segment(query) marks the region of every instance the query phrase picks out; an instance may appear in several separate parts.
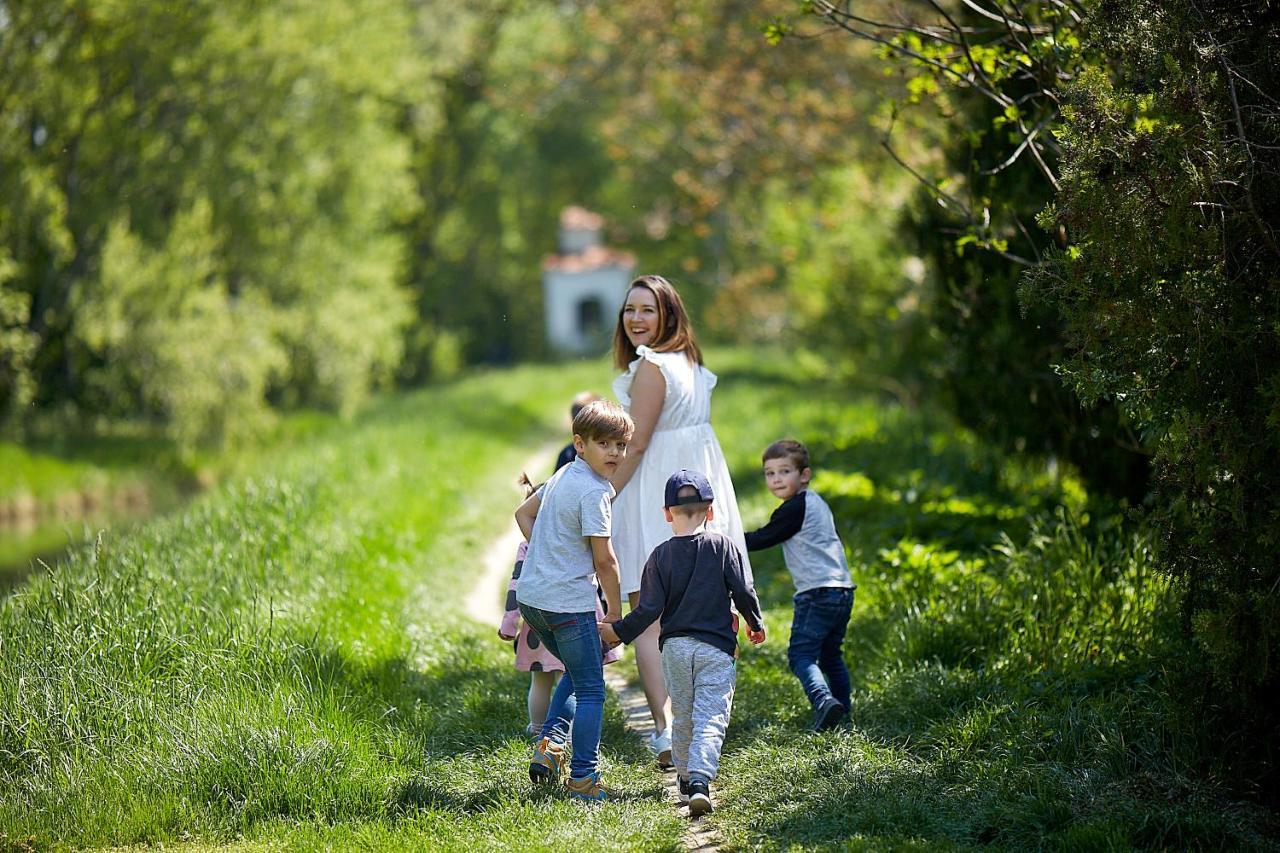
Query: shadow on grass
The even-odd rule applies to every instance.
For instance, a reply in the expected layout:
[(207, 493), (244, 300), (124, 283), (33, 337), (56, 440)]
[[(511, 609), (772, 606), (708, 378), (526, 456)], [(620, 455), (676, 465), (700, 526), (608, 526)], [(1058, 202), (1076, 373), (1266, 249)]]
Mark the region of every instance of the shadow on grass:
[[(419, 668), (407, 654), (359, 663), (341, 650), (313, 643), (296, 643), (271, 657), (260, 672), (260, 690), (270, 695), (290, 695), (289, 707), (304, 711), (279, 715), (274, 707), (263, 718), (229, 721), (202, 750), (186, 775), (197, 796), (239, 832), (272, 819), (374, 820), (395, 822), (428, 810), (466, 817), (509, 809), (513, 803), (547, 803), (569, 799), (563, 788), (534, 786), (527, 778), (530, 743), (524, 733), (526, 677), (496, 662), (493, 645), (455, 627), (433, 638), (439, 662)], [(631, 765), (646, 764), (649, 756), (635, 735), (626, 730), (620, 710), (611, 700), (607, 706), (601, 754), (608, 761)], [(653, 802), (663, 799), (659, 788), (623, 784), (618, 801)], [(172, 781), (159, 780), (158, 793), (169, 792)]]

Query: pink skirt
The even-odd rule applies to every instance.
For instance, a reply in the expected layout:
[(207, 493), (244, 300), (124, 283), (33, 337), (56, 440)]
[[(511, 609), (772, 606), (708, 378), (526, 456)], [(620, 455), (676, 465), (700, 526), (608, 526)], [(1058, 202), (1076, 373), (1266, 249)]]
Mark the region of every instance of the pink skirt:
[[(502, 633), (509, 634), (515, 631), (516, 637), (513, 642), (516, 670), (524, 672), (564, 672), (564, 664), (546, 648), (537, 634), (521, 619), (515, 597), (516, 585), (528, 546), (528, 542), (522, 542), (518, 548), (514, 571), (508, 588), (507, 607), (502, 624)], [(608, 664), (621, 659), (621, 647), (604, 650), (603, 663)], [(598, 620), (605, 616), (602, 604), (597, 600), (596, 613)]]

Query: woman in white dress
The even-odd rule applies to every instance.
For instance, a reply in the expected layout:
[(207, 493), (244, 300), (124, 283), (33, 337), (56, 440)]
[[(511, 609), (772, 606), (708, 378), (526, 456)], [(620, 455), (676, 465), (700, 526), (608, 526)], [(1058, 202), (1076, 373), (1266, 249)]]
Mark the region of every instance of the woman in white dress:
[[(731, 538), (739, 547), (749, 582), (751, 570), (732, 481), (719, 443), (710, 423), (710, 401), (717, 377), (704, 366), (688, 315), (674, 286), (658, 275), (640, 276), (630, 284), (614, 335), (614, 363), (626, 371), (612, 383), (616, 396), (635, 421), (635, 431), (627, 453), (612, 480), (618, 494), (613, 507), (613, 544), (620, 565), (621, 591), (633, 609), (637, 605), (642, 569), (651, 551), (672, 535), (663, 513), (663, 496), (666, 479), (681, 467), (697, 470), (708, 476), (715, 494), (715, 518), (706, 526)], [(656, 728), (648, 743), (660, 764), (670, 765), (670, 701), (665, 687), (657, 641), (661, 629), (656, 622), (633, 643), (641, 680)]]

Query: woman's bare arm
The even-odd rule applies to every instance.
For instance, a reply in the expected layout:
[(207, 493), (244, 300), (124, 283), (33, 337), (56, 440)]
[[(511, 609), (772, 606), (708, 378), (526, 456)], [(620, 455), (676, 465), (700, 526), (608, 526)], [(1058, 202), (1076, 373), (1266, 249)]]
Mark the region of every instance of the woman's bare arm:
[(635, 429), (625, 457), (619, 465), (612, 479), (614, 489), (621, 493), (634, 474), (649, 443), (665, 402), (666, 383), (660, 369), (649, 361), (642, 361), (638, 367), (630, 392), (631, 400), (630, 413), (635, 424)]

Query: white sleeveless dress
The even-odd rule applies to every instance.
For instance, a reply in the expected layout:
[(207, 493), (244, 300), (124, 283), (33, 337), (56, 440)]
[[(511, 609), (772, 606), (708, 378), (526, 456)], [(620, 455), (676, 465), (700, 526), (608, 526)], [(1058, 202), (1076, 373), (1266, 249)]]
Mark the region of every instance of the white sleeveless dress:
[(637, 359), (612, 384), (619, 402), (629, 410), (631, 405), (630, 390), (640, 361), (648, 361), (659, 368), (666, 382), (664, 405), (649, 444), (634, 475), (618, 495), (613, 506), (613, 545), (619, 561), (622, 594), (639, 591), (642, 569), (652, 550), (673, 535), (663, 513), (665, 482), (672, 473), (684, 467), (704, 473), (713, 487), (715, 517), (706, 527), (731, 538), (741, 551), (747, 580), (753, 580), (734, 489), (720, 444), (710, 423), (710, 401), (717, 379), (714, 373), (688, 359), (684, 352), (656, 352), (646, 346), (639, 346)]

